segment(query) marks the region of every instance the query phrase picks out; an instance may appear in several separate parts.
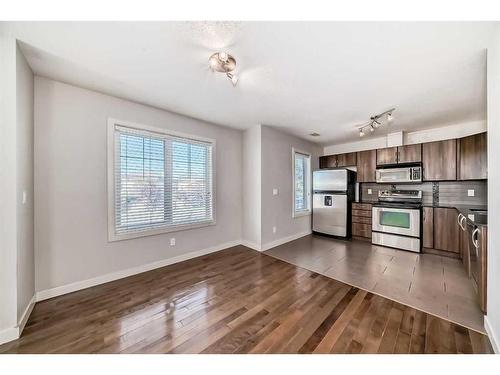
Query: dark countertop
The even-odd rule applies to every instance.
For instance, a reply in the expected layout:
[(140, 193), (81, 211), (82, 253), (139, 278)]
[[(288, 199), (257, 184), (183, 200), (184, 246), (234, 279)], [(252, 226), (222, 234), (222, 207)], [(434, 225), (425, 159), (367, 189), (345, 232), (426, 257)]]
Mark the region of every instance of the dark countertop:
[[(476, 212), (473, 210), (481, 210), (488, 211), (488, 205), (468, 205), (462, 204), (444, 203), (434, 204), (430, 204), (423, 204), (424, 207), (443, 208), (451, 208), (455, 209), (460, 213), (465, 216), (467, 220), (472, 224), (479, 226), (487, 226), (487, 215)], [(365, 201), (356, 202), (360, 203), (375, 204), (379, 202), (375, 201)]]

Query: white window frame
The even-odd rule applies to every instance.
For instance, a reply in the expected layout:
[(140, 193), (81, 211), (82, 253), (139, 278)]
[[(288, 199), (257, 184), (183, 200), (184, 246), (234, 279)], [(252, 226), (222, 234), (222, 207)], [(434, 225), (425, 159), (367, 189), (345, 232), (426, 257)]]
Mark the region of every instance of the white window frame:
[[(149, 236), (186, 230), (216, 225), (216, 141), (213, 139), (205, 138), (162, 128), (111, 118), (108, 118), (107, 141), (107, 185), (108, 207), (108, 240), (111, 242)], [(123, 233), (117, 234), (115, 228), (115, 135), (115, 127), (116, 125), (132, 129), (172, 136), (180, 137), (202, 142), (211, 143), (212, 177), (212, 220), (201, 223), (174, 225), (166, 227), (127, 233)]]
[[(311, 178), (312, 174), (311, 163), (311, 153), (297, 149), (292, 146), (292, 217), (295, 218), (311, 215)], [(306, 185), (305, 187), (307, 195), (306, 198), (307, 205), (307, 209), (298, 211), (296, 211), (295, 204), (296, 193), (295, 186), (295, 180), (296, 176), (295, 171), (295, 155), (297, 154), (304, 155), (308, 157), (308, 161), (306, 177)]]

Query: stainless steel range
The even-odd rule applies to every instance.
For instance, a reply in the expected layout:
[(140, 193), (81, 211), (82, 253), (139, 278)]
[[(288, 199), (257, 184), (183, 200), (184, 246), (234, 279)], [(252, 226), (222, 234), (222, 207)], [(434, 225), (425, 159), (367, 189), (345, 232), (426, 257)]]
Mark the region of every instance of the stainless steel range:
[(410, 251), (417, 252), (421, 252), (421, 224), (422, 202), (422, 191), (418, 190), (398, 190), (395, 189), (379, 191), (378, 202), (372, 205), (372, 243), (376, 244)]

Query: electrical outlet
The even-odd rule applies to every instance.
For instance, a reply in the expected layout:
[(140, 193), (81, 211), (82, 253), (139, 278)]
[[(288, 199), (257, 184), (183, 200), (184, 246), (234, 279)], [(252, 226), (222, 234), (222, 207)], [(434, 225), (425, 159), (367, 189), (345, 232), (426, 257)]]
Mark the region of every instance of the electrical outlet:
[(278, 188), (273, 188), (273, 195), (276, 196), (280, 193), (279, 192)]
[(176, 240), (175, 238), (171, 238), (170, 241), (170, 246), (175, 246), (176, 244)]
[(468, 197), (474, 197), (475, 195), (475, 190), (473, 189), (468, 189), (467, 193), (468, 195)]
[(272, 230), (273, 232), (273, 234), (275, 234), (277, 230), (276, 226), (273, 226)]
[(368, 189), (367, 192), (367, 194), (371, 195), (372, 193), (372, 189)]

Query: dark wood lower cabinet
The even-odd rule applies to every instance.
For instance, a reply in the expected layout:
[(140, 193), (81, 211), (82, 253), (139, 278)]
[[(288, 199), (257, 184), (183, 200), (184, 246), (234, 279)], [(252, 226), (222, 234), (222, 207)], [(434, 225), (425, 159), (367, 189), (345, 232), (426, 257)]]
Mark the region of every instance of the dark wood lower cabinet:
[(433, 214), (434, 226), (434, 249), (450, 252), (458, 255), (460, 252), (459, 240), (458, 211), (453, 208), (433, 208), (434, 216)]
[(433, 207), (423, 207), (423, 224), (422, 245), (423, 247), (432, 249), (434, 246), (434, 228)]
[(371, 239), (372, 235), (372, 205), (365, 203), (352, 203), (352, 235), (359, 238), (364, 239)]

